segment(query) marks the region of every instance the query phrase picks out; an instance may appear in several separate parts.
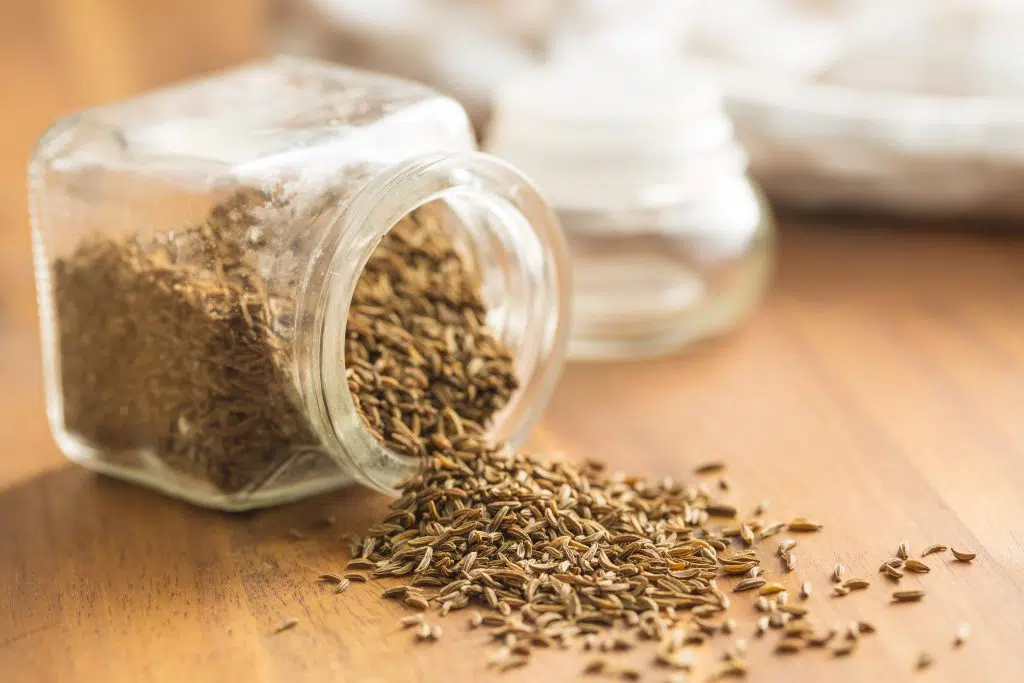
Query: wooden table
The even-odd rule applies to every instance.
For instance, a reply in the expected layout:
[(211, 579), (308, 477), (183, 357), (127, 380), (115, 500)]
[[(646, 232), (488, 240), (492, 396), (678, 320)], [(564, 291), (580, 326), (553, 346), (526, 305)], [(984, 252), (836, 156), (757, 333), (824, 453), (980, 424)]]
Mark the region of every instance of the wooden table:
[[(984, 236), (980, 225), (935, 226), (787, 220), (782, 231), (778, 279), (763, 308), (738, 334), (675, 358), (632, 364), (570, 366), (532, 446), (600, 458), (637, 474), (686, 476), (696, 463), (713, 458), (729, 463), (730, 497), (746, 505), (767, 498), (770, 518), (806, 514), (825, 523), (824, 532), (800, 539), (798, 568), (786, 581), (811, 580), (813, 611), (823, 623), (866, 618), (879, 628), (852, 660), (833, 660), (816, 651), (788, 659), (771, 654), (769, 643), (750, 639), (752, 681), (1019, 681), (1024, 677), (1024, 238)], [(379, 586), (367, 583), (335, 596), (313, 579), (344, 562), (342, 531), (366, 529), (387, 503), (368, 491), (345, 491), (277, 509), (237, 517), (200, 510), (89, 472), (66, 462), (50, 440), (43, 411), (22, 173), (31, 140), (57, 112), (242, 58), (256, 48), (258, 18), (241, 2), (6, 2), (0, 17), (0, 92), (4, 92), (0, 197), (0, 634), (0, 681), (363, 681), (573, 680), (585, 661), (579, 653), (555, 652), (539, 656), (532, 667), (500, 677), (484, 668), (484, 635), (466, 630), (464, 616), (450, 617), (439, 645), (417, 645), (395, 625), (401, 609), (379, 598)], [(914, 551), (939, 542), (978, 551), (971, 566), (935, 557), (931, 574), (903, 582), (929, 591), (922, 604), (893, 607), (876, 567), (905, 539)], [(837, 561), (875, 583), (866, 592), (838, 600), (827, 597), (829, 572)], [(169, 24), (193, 35), (187, 48), (152, 36), (152, 29)], [(296, 541), (288, 531), (334, 515), (339, 524)], [(738, 634), (749, 636), (755, 615), (744, 597), (737, 601)], [(632, 656), (651, 682), (664, 680), (665, 673), (648, 668), (649, 648)], [(961, 622), (973, 625), (971, 641), (955, 652), (950, 643)], [(911, 673), (920, 650), (935, 654), (931, 671)], [(720, 638), (698, 652), (706, 665), (729, 643)], [(273, 626), (288, 616), (301, 620), (291, 631), (272, 635)], [(216, 32), (200, 20), (220, 16)]]

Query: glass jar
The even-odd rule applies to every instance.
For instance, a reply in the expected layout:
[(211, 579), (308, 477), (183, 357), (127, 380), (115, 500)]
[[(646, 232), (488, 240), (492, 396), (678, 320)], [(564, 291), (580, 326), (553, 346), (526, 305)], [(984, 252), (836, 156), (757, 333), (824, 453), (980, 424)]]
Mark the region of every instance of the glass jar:
[(50, 427), (61, 450), (78, 463), (209, 507), (238, 510), (280, 503), (356, 481), (388, 492), (416, 469), (417, 460), (388, 450), (362, 426), (348, 388), (343, 351), (348, 307), (361, 272), (379, 240), (398, 222), (426, 205), (435, 207), (467, 267), (478, 277), (488, 307), (487, 322), (513, 354), (520, 388), (491, 425), (489, 437), (515, 445), (523, 440), (547, 401), (562, 364), (568, 311), (567, 258), (557, 221), (527, 179), (504, 162), (477, 152), (466, 114), (457, 103), (415, 83), (294, 58), (276, 58), (64, 118), (42, 136), (29, 167), (29, 183)]
[(486, 149), (529, 173), (559, 215), (570, 247), (574, 297), (570, 357), (585, 359), (630, 358), (666, 353), (732, 328), (756, 304), (766, 286), (772, 260), (773, 222), (765, 201), (747, 175), (745, 155), (736, 143), (715, 85), (703, 71), (672, 64), (666, 59), (632, 62), (590, 53), (583, 59), (567, 59), (539, 69), (499, 89)]

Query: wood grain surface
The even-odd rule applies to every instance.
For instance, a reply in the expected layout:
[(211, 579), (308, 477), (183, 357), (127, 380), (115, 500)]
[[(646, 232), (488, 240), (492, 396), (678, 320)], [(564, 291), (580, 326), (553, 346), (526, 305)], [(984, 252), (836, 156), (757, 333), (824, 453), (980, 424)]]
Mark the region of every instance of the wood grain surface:
[[(713, 458), (729, 463), (730, 498), (745, 507), (767, 498), (770, 518), (806, 514), (826, 524), (822, 533), (800, 538), (798, 567), (786, 583), (809, 579), (817, 590), (808, 603), (823, 623), (866, 618), (879, 628), (851, 660), (833, 660), (816, 651), (785, 659), (770, 653), (769, 641), (750, 640), (751, 681), (1024, 681), (1024, 239), (966, 222), (934, 225), (807, 219), (783, 221), (778, 278), (764, 306), (739, 333), (675, 358), (632, 364), (570, 366), (531, 447), (605, 459), (618, 468), (649, 476), (688, 476), (695, 464)], [(541, 653), (531, 667), (501, 676), (485, 669), (486, 635), (466, 629), (464, 615), (448, 617), (441, 643), (417, 646), (396, 624), (400, 607), (379, 598), (379, 583), (358, 584), (339, 596), (314, 581), (320, 572), (340, 569), (345, 558), (340, 533), (365, 529), (388, 504), (380, 495), (353, 489), (264, 512), (233, 516), (198, 509), (70, 465), (56, 449), (45, 426), (22, 172), (33, 139), (55, 115), (68, 110), (241, 59), (259, 50), (261, 11), (243, 0), (130, 2), (126, 0), (10, 0), (0, 4), (0, 442), (0, 682), (67, 681), (290, 681), (399, 682), (576, 680), (585, 660), (578, 652)], [(903, 582), (929, 591), (921, 604), (892, 606), (876, 568), (905, 540), (915, 552), (939, 541), (978, 552), (972, 565), (932, 558), (933, 572)], [(828, 576), (836, 561), (875, 582), (867, 591), (841, 599), (827, 598)], [(734, 608), (740, 636), (753, 632), (752, 598), (739, 597)], [(649, 648), (625, 657), (645, 669), (644, 681), (664, 681), (665, 673), (649, 667)], [(705, 670), (730, 642), (720, 638), (697, 652)], [(955, 629), (965, 621), (973, 626), (973, 637), (959, 651), (951, 647)], [(914, 674), (914, 660), (922, 649), (936, 657), (932, 669)], [(272, 628), (285, 617), (300, 620), (294, 629), (275, 635)], [(324, 531), (309, 528), (326, 515), (339, 521)], [(289, 529), (309, 530), (301, 541)]]

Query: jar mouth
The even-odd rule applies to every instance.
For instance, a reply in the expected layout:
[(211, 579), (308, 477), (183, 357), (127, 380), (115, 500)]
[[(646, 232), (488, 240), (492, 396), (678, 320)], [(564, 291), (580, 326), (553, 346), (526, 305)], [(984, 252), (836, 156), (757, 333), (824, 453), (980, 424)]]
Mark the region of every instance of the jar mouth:
[(474, 153), (434, 154), (409, 160), (375, 175), (336, 215), (325, 244), (311, 274), (322, 286), (306, 307), (314, 327), (315, 361), (306, 367), (311, 397), (310, 416), (329, 452), (363, 483), (393, 495), (402, 481), (417, 472), (422, 459), (396, 453), (384, 445), (363, 425), (348, 387), (344, 355), (345, 333), (349, 306), (360, 275), (383, 236), (409, 213), (431, 202), (443, 202), (452, 218), (444, 222), (466, 262), (479, 276), (487, 309), (487, 323), (512, 352), (520, 387), (488, 426), (487, 438), (495, 444), (519, 445), (524, 441), (550, 397), (564, 361), (571, 299), (567, 251), (558, 221), (531, 183), (508, 164), (486, 154)]

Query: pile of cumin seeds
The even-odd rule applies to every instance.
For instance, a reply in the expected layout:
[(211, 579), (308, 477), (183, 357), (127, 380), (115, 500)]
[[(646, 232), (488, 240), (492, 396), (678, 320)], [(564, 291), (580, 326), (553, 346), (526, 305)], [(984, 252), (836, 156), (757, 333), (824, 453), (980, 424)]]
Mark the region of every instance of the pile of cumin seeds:
[(485, 323), (486, 312), (479, 275), (467, 264), (444, 225), (443, 206), (436, 202), (423, 206), (402, 219), (384, 237), (371, 256), (358, 280), (347, 318), (345, 356), (348, 383), (357, 411), (370, 433), (395, 452), (419, 457), (434, 449), (452, 450), (452, 439), (482, 436), (493, 415), (504, 407), (519, 385), (511, 352)]
[(228, 494), (250, 490), (287, 467), (296, 476), (329, 475), (336, 466), (320, 450), (317, 438), (294, 399), (289, 368), (288, 346), (279, 333), (278, 313), (284, 303), (268, 294), (266, 283), (255, 263), (261, 253), (273, 249), (272, 228), (260, 215), (276, 201), (267, 192), (246, 188), (233, 193), (197, 223), (150, 235), (143, 225), (135, 234), (98, 235), (85, 239), (73, 252), (55, 259), (53, 266), (64, 420), (67, 431), (96, 450), (98, 459), (146, 469), (151, 457), (161, 462), (160, 476), (178, 475)]
[[(825, 627), (814, 620), (809, 580), (793, 582), (794, 598), (790, 599), (784, 567), (778, 567), (779, 581), (767, 579), (760, 548), (769, 541), (769, 556), (793, 551), (795, 541), (773, 539), (783, 528), (798, 533), (817, 533), (823, 526), (799, 516), (788, 522), (764, 522), (762, 504), (753, 517), (721, 519), (708, 513), (725, 509), (707, 484), (685, 485), (669, 479), (659, 481), (608, 473), (598, 462), (577, 463), (488, 447), (479, 439), (466, 436), (447, 453), (433, 452), (426, 458), (424, 471), (406, 483), (391, 512), (354, 547), (349, 569), (368, 570), (373, 577), (401, 577), (405, 583), (388, 587), (382, 594), (421, 614), (435, 609), (441, 616), (473, 606), (468, 628), (487, 629), (497, 645), (487, 664), (504, 671), (526, 665), (537, 648), (582, 646), (589, 654), (579, 665), (585, 675), (626, 675), (613, 658), (634, 649), (638, 641), (651, 641), (651, 674), (692, 670), (698, 658), (712, 667), (708, 680), (748, 675), (747, 644), (771, 636), (770, 651), (781, 657), (820, 655), (834, 660), (853, 656), (880, 628), (862, 619)], [(760, 614), (756, 630), (742, 634), (735, 620), (737, 608), (750, 609)], [(724, 658), (700, 646), (722, 638), (730, 639)], [(966, 641), (962, 627), (953, 643), (954, 649)], [(869, 589), (868, 580), (853, 578), (857, 588)], [(756, 589), (746, 593), (740, 588), (749, 583)]]

